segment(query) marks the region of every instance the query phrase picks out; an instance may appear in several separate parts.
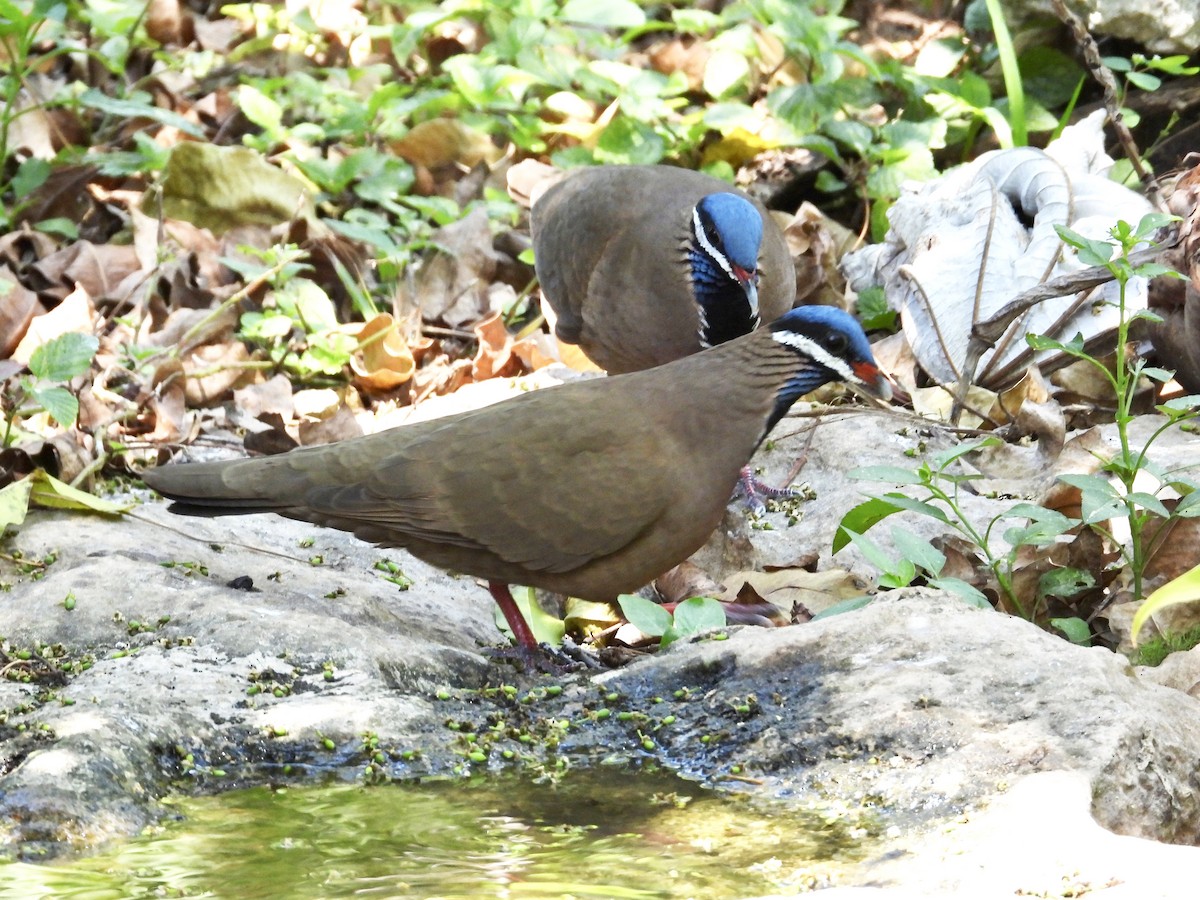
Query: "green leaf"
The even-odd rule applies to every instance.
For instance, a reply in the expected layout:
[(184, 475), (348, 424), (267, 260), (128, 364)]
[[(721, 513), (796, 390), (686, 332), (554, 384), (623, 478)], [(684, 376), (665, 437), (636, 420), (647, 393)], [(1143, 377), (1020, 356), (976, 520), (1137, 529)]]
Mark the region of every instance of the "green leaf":
[(1156, 91), (1162, 84), (1162, 80), (1156, 76), (1145, 72), (1139, 72), (1131, 71), (1126, 74), (1126, 79), (1135, 86), (1145, 91)]
[(51, 163), (37, 157), (31, 157), (21, 163), (11, 181), (10, 186), (15, 197), (27, 197), (34, 190), (42, 185), (49, 177), (53, 170)]
[(1049, 569), (1041, 575), (1038, 581), (1037, 593), (1039, 598), (1043, 599), (1047, 597), (1070, 598), (1083, 591), (1095, 587), (1095, 579), (1090, 572), (1070, 567)]
[(568, 0), (563, 6), (560, 15), (564, 21), (604, 28), (623, 29), (640, 27), (646, 23), (645, 12), (632, 0)]
[(1170, 399), (1159, 407), (1159, 409), (1165, 409), (1177, 412), (1193, 412), (1200, 408), (1200, 395), (1193, 394)]
[(633, 165), (646, 165), (658, 163), (666, 153), (666, 143), (651, 127), (628, 116), (619, 115), (604, 129), (597, 140), (596, 157), (598, 161), (610, 164)]
[(11, 483), (0, 490), (0, 535), (3, 535), (9, 526), (17, 526), (23, 523), (29, 507), (33, 483), (31, 478), (24, 478)]
[(1152, 57), (1143, 61), (1148, 68), (1178, 76), (1192, 75), (1200, 73), (1200, 68), (1188, 65), (1190, 57), (1181, 54), (1164, 57)]
[(1174, 516), (1182, 518), (1191, 518), (1200, 516), (1200, 491), (1194, 490), (1182, 498), (1176, 506), (1174, 512)]
[(1160, 383), (1164, 383), (1168, 381), (1173, 377), (1173, 373), (1169, 370), (1158, 367), (1150, 366), (1145, 366), (1140, 371), (1141, 374), (1150, 379)]
[(1064, 530), (1078, 524), (1077, 520), (1072, 519), (1054, 510), (1031, 503), (1018, 503), (1002, 514), (1003, 518), (1028, 518), (1036, 522), (1062, 525)]
[(63, 387), (53, 386), (54, 387), (35, 388), (32, 392), (34, 398), (61, 427), (68, 428), (73, 427), (77, 419), (79, 407), (77, 398), (69, 391)]
[[(1058, 480), (1084, 491), (1105, 495), (1112, 498), (1118, 498), (1119, 494), (1108, 478), (1100, 475), (1065, 474), (1059, 476)], [(1020, 505), (1027, 509), (1030, 505)]]
[(1135, 237), (1144, 238), (1153, 235), (1157, 230), (1175, 222), (1180, 221), (1180, 217), (1172, 214), (1157, 212), (1151, 212), (1144, 215), (1139, 221), (1134, 231)]
[(811, 621), (815, 621), (858, 610), (870, 604), (876, 598), (871, 595), (865, 595), (858, 597), (838, 602), (814, 615)]
[(242, 112), (250, 121), (264, 130), (269, 136), (276, 137), (282, 135), (283, 110), (280, 104), (254, 87), (243, 83), (236, 90), (235, 99)]
[(207, 136), (201, 127), (177, 113), (155, 106), (149, 99), (149, 94), (139, 94), (134, 97), (146, 97), (146, 100), (136, 99), (121, 99), (110, 97), (94, 89), (87, 89), (77, 100), (81, 104), (122, 120), (145, 118), (176, 128), (184, 133), (204, 141)]
[(935, 577), (940, 573), (946, 562), (945, 556), (928, 541), (909, 530), (893, 526), (891, 532), (895, 546), (903, 556), (929, 575)]
[(55, 217), (38, 221), (34, 226), (36, 230), (46, 234), (57, 235), (73, 240), (78, 239), (79, 235), (78, 225), (73, 220), (63, 217)]
[(876, 524), (892, 514), (901, 511), (902, 507), (881, 498), (872, 498), (846, 511), (833, 540), (832, 552), (836, 553), (850, 543), (850, 533), (863, 534)]
[(870, 563), (881, 572), (880, 585), (896, 588), (908, 586), (916, 576), (916, 566), (907, 559), (893, 559), (887, 555), (879, 545), (864, 536), (847, 530), (851, 541)]
[(686, 600), (676, 606), (672, 624), (663, 634), (661, 643), (664, 647), (679, 639), (699, 632), (723, 627), (726, 623), (725, 610), (717, 600), (707, 597), (694, 597)]
[(1156, 613), (1168, 607), (1200, 600), (1200, 566), (1196, 566), (1153, 592), (1137, 610), (1131, 623), (1131, 642), (1136, 646), (1139, 633), (1149, 618)]
[(98, 349), (99, 341), (94, 335), (77, 332), (68, 332), (38, 347), (31, 356), (28, 365), (34, 376), (40, 380), (59, 382), (66, 382), (88, 371)]
[(1171, 513), (1159, 498), (1147, 492), (1138, 491), (1129, 493), (1125, 500), (1135, 503), (1144, 510), (1147, 510), (1162, 518), (1167, 519), (1171, 517)]
[(929, 503), (912, 498), (897, 492), (890, 492), (884, 495), (885, 499), (907, 510), (919, 513), (949, 525), (950, 520), (945, 511)]
[(1087, 624), (1083, 619), (1076, 617), (1068, 618), (1051, 618), (1050, 623), (1053, 627), (1061, 631), (1072, 643), (1082, 646), (1090, 646), (1091, 633)]
[(932, 579), (928, 583), (933, 587), (954, 593), (970, 606), (977, 608), (992, 610), (992, 604), (984, 594), (972, 585), (961, 579), (949, 577)]
[(872, 286), (861, 291), (858, 296), (857, 305), (857, 312), (865, 331), (880, 330), (895, 331), (897, 326), (898, 313), (889, 307), (883, 288), (878, 286)]
[(721, 27), (721, 17), (714, 13), (706, 10), (683, 8), (671, 10), (671, 19), (677, 30), (686, 33), (702, 33), (711, 31)]
[(662, 606), (638, 595), (624, 594), (617, 597), (617, 601), (625, 618), (641, 632), (650, 637), (659, 637), (665, 634), (673, 623), (672, 614)]
[(950, 464), (967, 455), (980, 449), (996, 446), (1002, 443), (999, 438), (990, 435), (970, 441), (965, 441), (949, 449), (933, 454), (930, 458), (931, 463), (939, 470), (944, 469)]
[(103, 499), (62, 482), (40, 469), (36, 469), (28, 476), (32, 486), (31, 504), (46, 508), (93, 512), (109, 515), (118, 515), (127, 511), (135, 505), (132, 501), (120, 503)]

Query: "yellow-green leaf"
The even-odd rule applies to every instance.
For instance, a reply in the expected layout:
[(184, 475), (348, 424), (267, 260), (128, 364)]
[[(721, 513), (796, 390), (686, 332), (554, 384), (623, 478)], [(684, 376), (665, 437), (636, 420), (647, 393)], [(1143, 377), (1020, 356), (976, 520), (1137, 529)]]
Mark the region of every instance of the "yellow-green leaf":
[(16, 526), (24, 522), (29, 505), (32, 483), (28, 478), (13, 482), (0, 490), (0, 535), (11, 525)]
[(1138, 609), (1133, 619), (1131, 629), (1131, 641), (1136, 646), (1139, 632), (1151, 616), (1167, 607), (1200, 600), (1200, 566), (1196, 566), (1182, 575), (1165, 584), (1150, 594)]
[[(536, 600), (534, 589), (530, 588), (520, 589), (513, 588), (513, 598), (537, 640), (555, 646), (561, 645), (565, 630), (563, 621), (547, 613)], [(502, 632), (511, 635), (511, 631), (498, 606), (495, 609), (495, 622)]]
[(122, 503), (106, 500), (71, 486), (51, 476), (42, 469), (37, 469), (26, 479), (31, 485), (30, 503), (47, 508), (95, 512), (110, 515), (118, 515), (132, 508), (133, 502)]

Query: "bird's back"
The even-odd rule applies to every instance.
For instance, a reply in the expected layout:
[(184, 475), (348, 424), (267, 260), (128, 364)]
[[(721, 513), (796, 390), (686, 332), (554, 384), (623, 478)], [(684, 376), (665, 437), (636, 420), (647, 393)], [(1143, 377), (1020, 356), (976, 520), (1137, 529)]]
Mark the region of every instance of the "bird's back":
[[(718, 192), (742, 194), (725, 182), (691, 170), (667, 166), (604, 166), (575, 171), (547, 190), (535, 203), (531, 217), (536, 269), (544, 300), (555, 316), (555, 332), (565, 342), (578, 344), (595, 363), (613, 374), (653, 367), (700, 350), (700, 322), (686, 257), (694, 206), (705, 196)], [(760, 255), (759, 303), (762, 321), (771, 321), (791, 308), (795, 295), (795, 276), (785, 239), (762, 204), (752, 201), (764, 220), (764, 235)]]

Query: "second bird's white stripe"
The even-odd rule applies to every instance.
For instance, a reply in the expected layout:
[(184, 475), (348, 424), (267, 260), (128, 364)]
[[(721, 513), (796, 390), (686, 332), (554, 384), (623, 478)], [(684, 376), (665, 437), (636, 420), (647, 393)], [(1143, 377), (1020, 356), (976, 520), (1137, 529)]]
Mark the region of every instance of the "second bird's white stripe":
[(859, 384), (863, 383), (862, 379), (856, 375), (850, 365), (840, 358), (831, 354), (812, 339), (793, 331), (780, 330), (772, 332), (771, 337), (779, 343), (792, 347), (801, 351), (818, 363), (837, 373), (842, 381)]

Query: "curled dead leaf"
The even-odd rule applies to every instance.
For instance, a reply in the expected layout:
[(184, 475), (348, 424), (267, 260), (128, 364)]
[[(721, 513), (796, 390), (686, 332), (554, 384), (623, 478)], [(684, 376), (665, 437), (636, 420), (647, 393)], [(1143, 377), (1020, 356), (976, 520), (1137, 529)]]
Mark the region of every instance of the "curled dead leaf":
[(370, 393), (385, 393), (393, 390), (409, 381), (414, 373), (416, 365), (413, 353), (393, 316), (387, 313), (380, 313), (362, 326), (357, 335), (361, 347), (351, 356), (350, 365), (356, 385)]
[(844, 306), (845, 280), (837, 265), (839, 259), (854, 246), (857, 236), (839, 223), (829, 218), (813, 204), (805, 201), (784, 228), (784, 235), (791, 252), (796, 272), (797, 291), (795, 305), (812, 303)]

